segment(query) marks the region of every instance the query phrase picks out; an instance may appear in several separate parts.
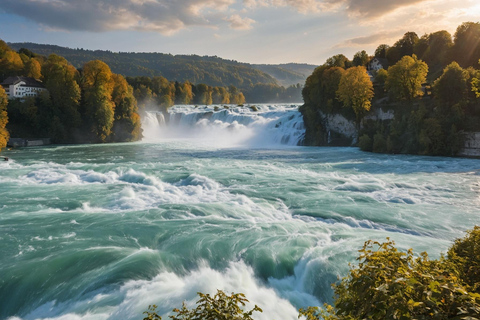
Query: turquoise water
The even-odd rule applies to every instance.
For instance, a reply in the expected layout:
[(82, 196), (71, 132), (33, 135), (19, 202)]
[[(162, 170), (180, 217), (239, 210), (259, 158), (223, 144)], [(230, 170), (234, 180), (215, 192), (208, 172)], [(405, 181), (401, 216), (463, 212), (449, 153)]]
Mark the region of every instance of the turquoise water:
[(20, 149), (4, 152), (13, 160), (0, 163), (0, 319), (140, 319), (149, 304), (158, 304), (163, 315), (186, 300), (191, 305), (197, 300), (196, 291), (213, 293), (218, 289), (245, 293), (251, 302), (260, 305), (265, 311), (255, 319), (297, 319), (297, 308), (331, 301), (332, 292), (330, 284), (348, 272), (348, 262), (355, 262), (357, 251), (366, 240), (392, 238), (403, 249), (411, 247), (436, 257), (447, 249), (453, 240), (480, 222), (480, 160), (465, 159), (379, 155), (361, 152), (355, 148), (313, 148), (273, 145), (267, 148), (241, 146), (230, 148), (202, 144), (183, 138), (124, 144), (65, 146)]

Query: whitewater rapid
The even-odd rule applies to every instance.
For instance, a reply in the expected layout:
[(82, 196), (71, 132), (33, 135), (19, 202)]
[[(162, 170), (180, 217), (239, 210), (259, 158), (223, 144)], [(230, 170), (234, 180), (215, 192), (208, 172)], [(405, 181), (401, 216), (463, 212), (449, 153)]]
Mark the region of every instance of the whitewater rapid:
[(233, 105), (191, 106), (175, 106), (169, 109), (167, 114), (160, 112), (147, 112), (143, 120), (144, 136), (144, 141), (160, 141), (170, 139), (186, 139), (190, 141), (195, 140), (200, 144), (221, 147), (238, 147), (242, 146), (255, 147), (268, 147), (277, 145), (286, 145), (295, 146), (300, 144), (304, 137), (305, 129), (302, 116), (298, 109), (299, 105), (275, 105), (262, 104), (241, 106)]
[[(198, 292), (214, 293), (219, 289), (229, 292), (243, 292), (252, 303), (260, 306), (265, 312), (253, 315), (256, 320), (297, 319), (297, 308), (332, 302), (331, 284), (348, 272), (348, 263), (353, 263), (364, 241), (371, 239), (382, 241), (389, 237), (397, 242), (399, 248), (425, 251), (436, 258), (468, 229), (480, 224), (480, 160), (432, 157), (380, 155), (362, 152), (355, 148), (310, 148), (294, 146), (300, 137), (301, 122), (296, 120), (297, 109), (290, 106), (265, 106), (261, 111), (228, 109), (207, 111), (192, 107), (178, 107), (162, 121), (158, 114), (145, 128), (146, 140), (138, 143), (40, 147), (17, 149), (4, 152), (12, 161), (0, 162), (0, 319), (80, 319), (139, 319), (150, 304), (157, 304), (162, 317), (167, 318), (170, 311), (184, 302), (194, 307)], [(244, 134), (241, 138), (227, 135), (232, 131)], [(216, 120), (223, 123), (216, 132)], [(281, 140), (290, 131), (292, 138), (287, 139)], [(236, 129), (227, 129), (236, 121)], [(248, 137), (249, 132), (260, 136)]]

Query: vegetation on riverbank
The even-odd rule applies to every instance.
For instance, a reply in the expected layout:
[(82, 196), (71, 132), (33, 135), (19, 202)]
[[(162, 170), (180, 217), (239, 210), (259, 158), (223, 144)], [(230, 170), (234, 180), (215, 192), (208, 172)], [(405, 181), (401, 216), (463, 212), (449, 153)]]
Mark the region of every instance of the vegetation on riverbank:
[[(406, 252), (398, 251), (394, 242), (387, 238), (387, 242), (382, 243), (367, 241), (359, 252), (358, 265), (352, 268), (349, 274), (338, 283), (334, 285), (335, 299), (333, 306), (325, 305), (322, 309), (317, 306), (299, 310), (299, 318), (310, 320), (405, 319), (479, 319), (480, 309), (480, 227), (476, 227), (466, 233), (465, 238), (457, 239), (449, 249), (446, 256), (442, 256), (438, 259), (430, 259), (425, 252), (415, 255), (411, 249)], [(170, 319), (195, 320), (211, 319), (226, 320), (236, 319), (254, 320), (253, 312), (263, 312), (256, 304), (253, 309), (245, 311), (243, 309), (248, 301), (243, 294), (227, 294), (219, 290), (213, 297), (208, 294), (198, 293), (200, 297), (195, 308), (190, 309), (184, 304), (181, 309), (174, 309)], [(156, 311), (157, 306), (150, 306), (142, 320), (162, 320)]]
[[(6, 127), (12, 136), (25, 138), (36, 137), (50, 137), (54, 143), (89, 143), (134, 141), (141, 138), (141, 123), (136, 100), (133, 95), (133, 89), (121, 75), (113, 74), (107, 64), (98, 60), (87, 62), (81, 70), (77, 70), (64, 58), (54, 54), (47, 57), (39, 56), (25, 49), (15, 52), (0, 40), (0, 82), (11, 76), (24, 76), (42, 80), (47, 91), (42, 91), (36, 96), (29, 96), (19, 99), (4, 100), (0, 91), (0, 100), (4, 101), (2, 107), (7, 101), (8, 125), (5, 120), (0, 120), (0, 130)], [(2, 111), (0, 118), (5, 119)]]
[[(408, 32), (391, 47), (384, 44), (380, 45), (375, 52), (375, 58), (382, 63), (385, 69), (371, 70), (372, 80), (363, 77), (364, 87), (373, 86), (375, 94), (353, 113), (351, 101), (368, 91), (349, 88), (344, 81), (347, 71), (354, 67), (365, 67), (369, 60), (364, 51), (357, 53), (352, 61), (343, 55), (337, 55), (329, 58), (325, 64), (317, 68), (307, 80), (303, 91), (304, 105), (301, 109), (306, 125), (305, 145), (328, 145), (331, 140), (328, 125), (324, 119), (329, 115), (341, 115), (348, 121), (357, 123), (358, 146), (363, 150), (377, 152), (440, 155), (455, 155), (463, 148), (465, 132), (480, 131), (480, 71), (478, 70), (480, 57), (480, 23), (467, 22), (459, 26), (453, 38), (447, 31), (440, 31), (419, 37), (413, 32)], [(378, 113), (394, 113), (394, 118), (378, 119)], [(342, 145), (354, 143), (356, 139), (340, 139)], [(333, 134), (341, 135), (341, 131)]]

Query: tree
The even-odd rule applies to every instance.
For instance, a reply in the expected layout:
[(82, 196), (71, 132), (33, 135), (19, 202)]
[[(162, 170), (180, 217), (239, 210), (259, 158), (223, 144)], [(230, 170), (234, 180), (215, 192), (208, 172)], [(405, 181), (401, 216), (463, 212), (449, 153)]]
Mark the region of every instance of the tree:
[(466, 22), (458, 27), (454, 35), (453, 60), (458, 62), (460, 66), (465, 68), (471, 66), (478, 67), (478, 65), (480, 54), (480, 23)]
[(0, 87), (0, 151), (4, 148), (5, 148), (9, 139), (9, 132), (7, 131), (6, 126), (8, 122), (7, 108), (8, 102), (8, 98), (5, 91), (1, 85)]
[(81, 117), (79, 109), (80, 108), (81, 90), (77, 80), (79, 77), (79, 73), (65, 58), (52, 54), (47, 59), (42, 68), (42, 73), (44, 77), (45, 86), (49, 93), (53, 111), (60, 119), (60, 123), (64, 124), (70, 137), (63, 137), (59, 142), (67, 142), (72, 139), (75, 129), (79, 127), (81, 123)]
[(387, 52), (390, 47), (389, 45), (385, 44), (380, 44), (375, 51), (374, 56), (378, 58), (386, 58), (387, 56)]
[(360, 51), (355, 54), (353, 59), (352, 62), (354, 66), (367, 66), (367, 65), (369, 61), (369, 57), (365, 50), (361, 51)]
[(453, 261), (461, 279), (466, 284), (470, 291), (480, 294), (480, 226), (476, 226), (471, 230), (469, 230), (464, 238), (458, 239), (454, 242), (453, 246), (448, 250), (448, 259)]
[[(430, 260), (425, 252), (416, 258), (411, 249), (406, 252), (402, 252), (397, 249), (394, 242), (387, 238), (387, 242), (382, 243), (371, 241), (366, 242), (360, 251), (359, 262), (357, 267), (351, 269), (349, 275), (341, 280), (339, 284), (333, 286), (336, 295), (334, 307), (327, 305), (326, 312), (314, 307), (299, 311), (310, 320), (326, 319), (331, 320), (351, 320), (370, 319), (374, 320), (393, 319), (477, 319), (480, 312), (480, 295), (467, 291), (471, 288), (455, 275), (465, 267), (474, 272), (478, 272), (478, 265), (461, 259), (457, 255), (457, 251), (463, 255), (477, 259), (480, 240), (478, 226), (465, 239), (457, 241), (450, 251), (448, 259)], [(474, 274), (474, 280), (478, 282), (478, 274)], [(468, 250), (462, 252), (463, 247)]]
[(339, 67), (345, 69), (351, 67), (352, 63), (351, 62), (345, 55), (341, 54), (337, 54), (327, 59), (325, 65), (329, 67)]
[(84, 92), (84, 106), (87, 123), (96, 140), (100, 142), (106, 142), (108, 137), (111, 133), (114, 120), (114, 111), (115, 105), (112, 100), (112, 95), (114, 84), (111, 71), (107, 64), (99, 60), (93, 60), (85, 64), (83, 68), (82, 79), (82, 88)]
[(341, 77), (337, 93), (338, 99), (347, 107), (352, 107), (357, 117), (357, 123), (362, 118), (366, 111), (370, 111), (371, 101), (374, 94), (373, 89), (373, 85), (366, 71), (365, 67), (360, 66), (358, 67), (353, 67), (348, 69)]
[(450, 105), (456, 104), (467, 97), (468, 84), (468, 80), (469, 76), (468, 72), (460, 67), (457, 62), (451, 62), (444, 70), (442, 75), (434, 82), (433, 86), (433, 90), (436, 99), (442, 103)]
[(136, 100), (133, 94), (133, 89), (127, 82), (123, 76), (114, 74), (111, 76), (114, 83), (112, 95), (112, 99), (115, 105), (114, 120), (112, 131), (112, 140), (116, 142), (135, 141), (141, 138), (141, 126), (140, 117), (138, 114), (138, 109)]
[(0, 55), (0, 80), (12, 76), (20, 75), (24, 67), (24, 64), (19, 54), (12, 50), (8, 50), (2, 55)]
[(398, 62), (388, 69), (388, 76), (386, 82), (387, 91), (395, 98), (401, 100), (410, 100), (423, 95), (422, 85), (426, 80), (428, 72), (428, 65), (414, 55), (412, 56), (405, 56)]
[(25, 63), (24, 68), (24, 75), (28, 77), (31, 77), (35, 79), (39, 79), (42, 77), (41, 70), (41, 66), (40, 62), (36, 59), (35, 58), (31, 58)]
[(194, 98), (195, 103), (204, 105), (208, 105), (212, 104), (212, 87), (208, 86), (204, 84), (200, 84), (196, 86), (195, 99)]

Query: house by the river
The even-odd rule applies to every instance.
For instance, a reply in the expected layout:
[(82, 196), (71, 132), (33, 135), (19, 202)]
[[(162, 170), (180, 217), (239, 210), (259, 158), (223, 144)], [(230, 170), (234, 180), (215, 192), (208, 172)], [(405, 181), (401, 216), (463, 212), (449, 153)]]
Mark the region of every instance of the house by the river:
[(42, 82), (33, 78), (27, 77), (13, 76), (15, 77), (9, 77), (1, 83), (9, 99), (17, 98), (22, 99), (29, 97), (34, 97), (39, 95), (43, 91), (47, 90), (44, 86)]

